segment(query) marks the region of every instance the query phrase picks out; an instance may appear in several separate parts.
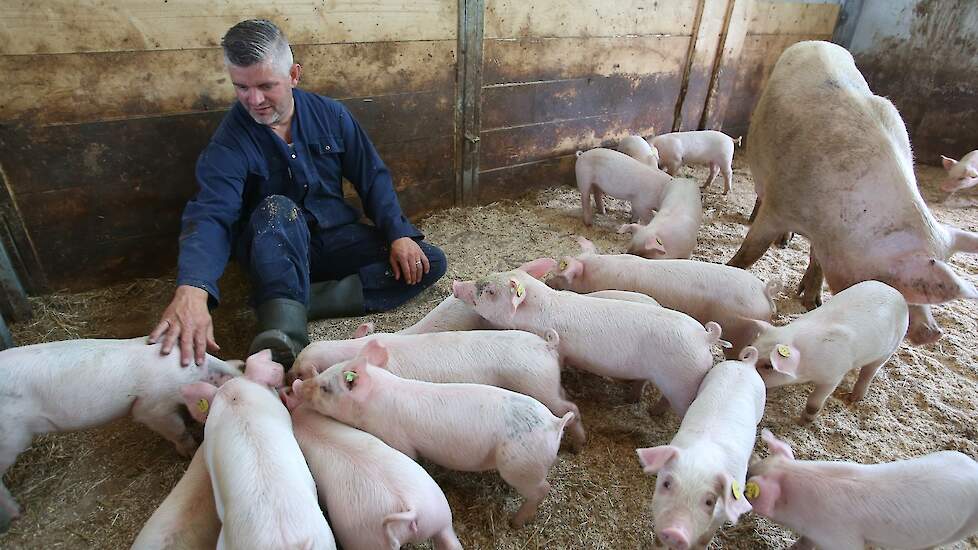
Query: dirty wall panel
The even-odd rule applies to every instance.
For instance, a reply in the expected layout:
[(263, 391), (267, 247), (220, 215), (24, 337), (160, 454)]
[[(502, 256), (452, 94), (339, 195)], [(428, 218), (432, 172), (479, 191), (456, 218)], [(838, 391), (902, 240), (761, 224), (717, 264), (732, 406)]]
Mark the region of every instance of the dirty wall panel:
[(478, 202), (487, 203), (509, 198), (515, 198), (526, 193), (528, 188), (540, 188), (558, 185), (575, 185), (574, 165), (576, 158), (574, 154), (521, 165), (509, 166), (480, 173), (480, 182)]

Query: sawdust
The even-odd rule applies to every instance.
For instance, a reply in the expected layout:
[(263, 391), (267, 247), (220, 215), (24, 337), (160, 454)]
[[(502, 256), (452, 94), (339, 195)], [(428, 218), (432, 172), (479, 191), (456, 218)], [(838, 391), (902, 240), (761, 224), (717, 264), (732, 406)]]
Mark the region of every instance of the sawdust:
[[(580, 407), (590, 438), (581, 455), (561, 453), (549, 476), (552, 488), (535, 522), (518, 531), (506, 525), (522, 499), (494, 473), (455, 473), (425, 464), (449, 497), (459, 538), (467, 548), (644, 548), (651, 544), (652, 517), (647, 503), (654, 485), (637, 464), (634, 448), (668, 443), (680, 423), (672, 414), (652, 420), (643, 411), (655, 396), (647, 392), (643, 406), (627, 405), (625, 386), (572, 370), (564, 379), (570, 396)], [(950, 448), (978, 458), (978, 388), (977, 303), (959, 301), (935, 307), (935, 315), (946, 335), (938, 344), (916, 348), (904, 344), (875, 380), (865, 400), (850, 409), (839, 399), (856, 379), (851, 373), (812, 427), (794, 424), (811, 387), (789, 387), (770, 390), (763, 425), (791, 443), (798, 458), (881, 462)], [(126, 548), (187, 465), (166, 441), (127, 419), (98, 430), (38, 438), (7, 475), (8, 486), (27, 512), (0, 541), (3, 548)], [(608, 213), (595, 218), (595, 227), (585, 229), (580, 220), (579, 194), (572, 188), (546, 189), (522, 200), (444, 211), (418, 222), (430, 241), (442, 247), (450, 261), (446, 277), (411, 303), (393, 312), (370, 316), (380, 330), (393, 331), (413, 323), (449, 293), (452, 279), (466, 279), (513, 267), (532, 258), (576, 253), (575, 234), (589, 237), (602, 251), (619, 252), (627, 245), (628, 237), (614, 232), (627, 218), (627, 205), (607, 198)], [(110, 322), (113, 316), (126, 317), (145, 300), (152, 303), (137, 329), (147, 333), (169, 298), (171, 280), (136, 283), (149, 288), (144, 296), (133, 290), (120, 300), (115, 290), (85, 297), (49, 296), (32, 302), (64, 326), (11, 327), (20, 344), (82, 336), (115, 336), (125, 331)], [(704, 221), (694, 259), (727, 262), (742, 241), (754, 196), (749, 173), (738, 157), (731, 196), (723, 198), (716, 183), (704, 197)], [(751, 270), (761, 278), (783, 280), (786, 290), (777, 300), (782, 323), (804, 311), (790, 292), (799, 282), (807, 261), (807, 243), (796, 237), (786, 249), (771, 249)], [(245, 350), (253, 321), (244, 303), (244, 286), (230, 292), (222, 281), (226, 304), (216, 311), (221, 357), (239, 357)], [(943, 171), (921, 166), (919, 173), (922, 191), (940, 221), (978, 231), (978, 198), (964, 193), (945, 204), (937, 187)], [(713, 547), (734, 549), (785, 548), (795, 535), (749, 514), (736, 526), (721, 530)], [(364, 318), (317, 322), (309, 326), (314, 338), (347, 338)], [(951, 260), (957, 272), (970, 281), (978, 281), (978, 257), (962, 255)], [(977, 537), (949, 548), (978, 548)], [(702, 181), (707, 170), (686, 170)]]

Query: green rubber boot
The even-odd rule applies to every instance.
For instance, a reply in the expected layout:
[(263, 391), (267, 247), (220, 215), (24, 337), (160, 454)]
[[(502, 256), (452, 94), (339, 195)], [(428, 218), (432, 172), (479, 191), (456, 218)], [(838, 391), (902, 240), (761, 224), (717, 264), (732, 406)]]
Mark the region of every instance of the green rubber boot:
[(338, 281), (327, 281), (312, 283), (310, 287), (310, 302), (308, 316), (309, 320), (361, 316), (365, 314), (364, 298), (361, 280), (357, 274), (352, 274)]
[(283, 365), (286, 370), (290, 369), (300, 351), (309, 344), (309, 340), (307, 328), (307, 309), (301, 302), (284, 298), (275, 298), (260, 304), (256, 310), (259, 328), (259, 333), (252, 341), (249, 351), (249, 356), (264, 349), (271, 349), (273, 360)]

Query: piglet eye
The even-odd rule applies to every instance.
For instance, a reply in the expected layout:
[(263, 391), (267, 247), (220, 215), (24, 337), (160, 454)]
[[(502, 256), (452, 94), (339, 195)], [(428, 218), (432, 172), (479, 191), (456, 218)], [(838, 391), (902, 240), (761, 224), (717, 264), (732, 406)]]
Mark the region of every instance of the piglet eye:
[(663, 487), (664, 489), (668, 489), (671, 488), (671, 481), (667, 480), (663, 482)]
[(320, 386), (321, 391), (325, 393), (330, 393), (328, 386)]
[(712, 508), (715, 504), (715, 500), (712, 498), (707, 498), (705, 502), (705, 505), (710, 508)]
[(490, 296), (495, 296), (495, 290), (491, 288), (490, 288), (486, 290)]

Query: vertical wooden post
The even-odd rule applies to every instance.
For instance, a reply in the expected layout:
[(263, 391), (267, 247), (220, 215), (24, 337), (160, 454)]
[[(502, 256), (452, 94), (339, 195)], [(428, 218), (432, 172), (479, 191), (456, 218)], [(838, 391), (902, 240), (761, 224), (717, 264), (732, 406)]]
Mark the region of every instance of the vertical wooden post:
[(483, 56), (484, 16), (485, 0), (459, 0), (459, 5), (457, 105), (457, 169), (455, 203), (459, 205), (471, 205), (476, 203), (478, 195), (478, 180), (481, 120)]
[(754, 0), (729, 0), (724, 20), (724, 24), (713, 67), (709, 91), (699, 126), (700, 129), (717, 129), (721, 126), (724, 112), (729, 101), (729, 94), (739, 56), (745, 40), (750, 16), (751, 7)]
[(685, 102), (689, 84), (690, 75), (694, 61), (706, 0), (699, 0), (695, 14), (691, 34), (682, 80), (681, 86), (674, 113), (674, 119), (671, 131), (676, 132), (680, 130), (683, 122), (683, 106)]

